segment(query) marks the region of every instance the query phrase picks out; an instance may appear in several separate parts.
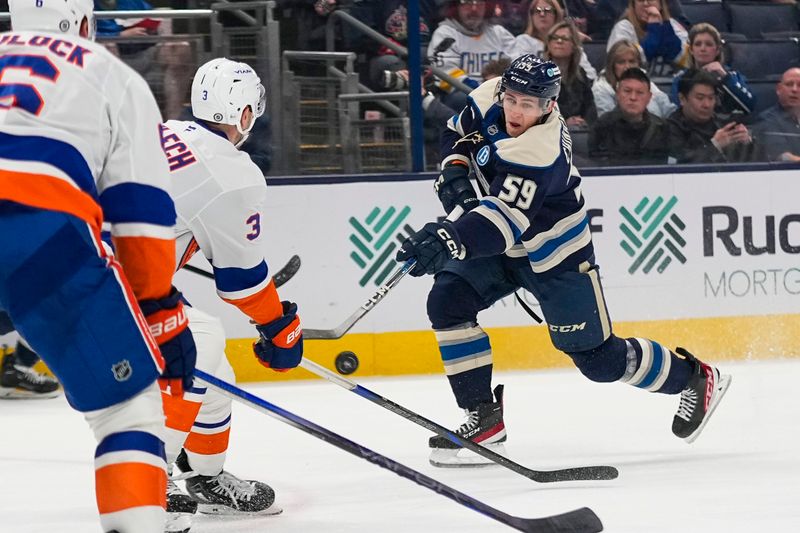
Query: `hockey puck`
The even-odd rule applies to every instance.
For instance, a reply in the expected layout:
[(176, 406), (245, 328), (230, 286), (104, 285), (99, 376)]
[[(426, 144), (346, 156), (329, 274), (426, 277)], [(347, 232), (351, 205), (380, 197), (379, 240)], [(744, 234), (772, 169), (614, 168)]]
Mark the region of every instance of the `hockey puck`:
[(355, 372), (359, 366), (359, 360), (355, 353), (351, 351), (343, 351), (336, 356), (335, 363), (336, 370), (343, 375), (349, 375)]

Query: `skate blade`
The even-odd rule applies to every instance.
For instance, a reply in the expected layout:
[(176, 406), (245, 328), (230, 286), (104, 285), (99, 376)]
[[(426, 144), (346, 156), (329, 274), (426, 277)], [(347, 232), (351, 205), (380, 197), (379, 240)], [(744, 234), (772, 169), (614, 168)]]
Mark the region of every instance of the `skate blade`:
[[(484, 457), (462, 448), (454, 449), (446, 449), (436, 448), (431, 450), (429, 461), (432, 466), (443, 468), (477, 468), (491, 466), (495, 465), (496, 463)], [(503, 443), (485, 444), (486, 448), (505, 457), (506, 453)]]
[(707, 413), (702, 422), (694, 432), (683, 439), (688, 444), (693, 443), (699, 436), (708, 422), (718, 405), (730, 386), (732, 379), (731, 375), (720, 374), (718, 387), (716, 392), (713, 397)]
[(51, 399), (60, 396), (62, 392), (60, 388), (54, 391), (46, 393), (39, 393), (28, 391), (23, 389), (0, 387), (0, 399), (15, 400), (40, 399)]
[(168, 512), (165, 524), (164, 533), (189, 533), (192, 524), (191, 519), (192, 514), (187, 513), (174, 513)]
[(242, 511), (220, 504), (210, 504), (198, 503), (198, 513), (217, 515), (242, 516), (272, 516), (281, 514), (283, 509), (273, 504), (273, 505), (261, 511), (255, 512), (248, 512)]

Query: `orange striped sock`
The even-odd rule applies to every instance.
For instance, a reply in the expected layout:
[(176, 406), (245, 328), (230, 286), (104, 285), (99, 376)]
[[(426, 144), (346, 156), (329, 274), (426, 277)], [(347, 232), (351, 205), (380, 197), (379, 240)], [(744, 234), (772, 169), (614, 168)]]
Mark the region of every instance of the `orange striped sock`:
[(162, 512), (166, 505), (166, 467), (163, 442), (155, 435), (142, 431), (126, 431), (112, 434), (103, 439), (97, 447), (95, 455), (95, 470), (97, 506), (101, 515), (140, 509), (144, 507), (153, 507)]

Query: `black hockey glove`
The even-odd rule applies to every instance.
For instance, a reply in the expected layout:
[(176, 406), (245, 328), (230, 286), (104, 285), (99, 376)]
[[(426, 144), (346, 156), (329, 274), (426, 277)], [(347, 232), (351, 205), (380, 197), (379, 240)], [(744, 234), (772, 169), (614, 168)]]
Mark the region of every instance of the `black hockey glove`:
[(174, 396), (180, 396), (182, 391), (188, 390), (192, 385), (197, 353), (194, 339), (188, 327), (188, 321), (180, 292), (173, 287), (169, 295), (161, 299), (145, 300), (138, 302), (149, 326), (150, 333), (158, 344), (162, 355), (165, 361), (165, 367), (161, 377), (167, 381), (162, 383), (163, 389), (168, 383)]
[(465, 213), (477, 207), (479, 203), (476, 193), (469, 179), (469, 170), (465, 165), (459, 164), (451, 164), (444, 167), (441, 173), (435, 182), (434, 187), (441, 202), (445, 210), (448, 214), (457, 206), (461, 206)]
[(411, 270), (410, 275), (417, 277), (427, 274), (434, 274), (440, 271), (449, 259), (463, 260), (467, 253), (461, 242), (455, 227), (451, 222), (445, 220), (441, 223), (433, 222), (426, 224), (423, 228), (406, 239), (395, 257), (397, 261), (403, 262), (416, 257), (417, 265)]

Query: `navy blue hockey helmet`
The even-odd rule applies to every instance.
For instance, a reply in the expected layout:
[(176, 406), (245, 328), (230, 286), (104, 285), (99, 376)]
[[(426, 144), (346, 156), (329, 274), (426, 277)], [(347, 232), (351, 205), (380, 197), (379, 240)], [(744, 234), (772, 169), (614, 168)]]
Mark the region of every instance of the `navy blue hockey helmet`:
[(561, 73), (559, 67), (554, 63), (532, 54), (526, 54), (515, 59), (505, 71), (502, 77), (499, 92), (510, 90), (531, 96), (552, 100), (556, 100), (559, 94), (561, 82)]

